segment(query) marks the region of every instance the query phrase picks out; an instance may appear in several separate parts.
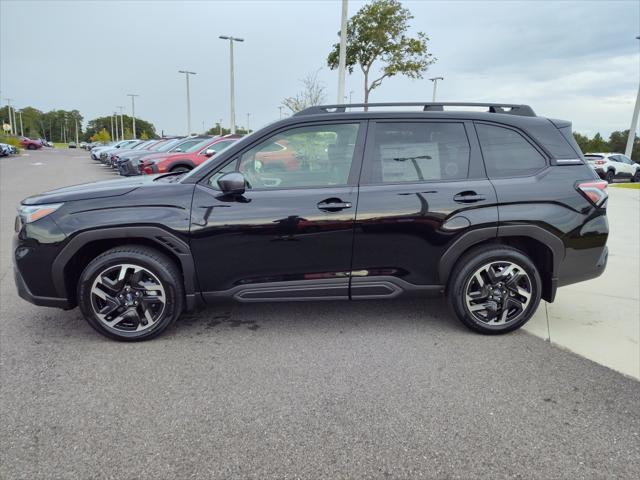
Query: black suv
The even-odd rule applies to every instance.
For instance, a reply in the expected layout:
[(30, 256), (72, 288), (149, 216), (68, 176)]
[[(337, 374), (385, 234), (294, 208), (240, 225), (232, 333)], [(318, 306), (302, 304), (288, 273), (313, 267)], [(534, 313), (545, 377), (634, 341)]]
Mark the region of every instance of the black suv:
[[(541, 298), (552, 303), (557, 287), (599, 276), (607, 262), (606, 183), (598, 179), (573, 139), (570, 122), (537, 117), (527, 105), (404, 103), (313, 107), (247, 136), (190, 172), (107, 181), (59, 189), (24, 200), (19, 209), (14, 247), (15, 277), (19, 295), (34, 304), (69, 309), (79, 305), (88, 322), (100, 333), (119, 340), (149, 339), (161, 333), (185, 310), (230, 299), (242, 302), (395, 298), (402, 295), (446, 294), (454, 313), (468, 327), (486, 334), (504, 333), (520, 327), (533, 315)], [(474, 108), (451, 110), (449, 106)]]

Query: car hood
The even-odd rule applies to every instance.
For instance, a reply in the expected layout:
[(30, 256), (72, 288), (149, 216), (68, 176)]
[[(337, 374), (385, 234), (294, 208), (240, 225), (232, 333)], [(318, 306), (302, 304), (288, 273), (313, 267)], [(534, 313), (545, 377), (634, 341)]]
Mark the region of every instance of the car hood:
[(143, 185), (151, 184), (158, 175), (144, 175), (146, 176), (130, 177), (120, 179), (95, 182), (60, 188), (26, 198), (21, 203), (25, 205), (34, 205), (65, 202), (70, 201), (101, 198), (123, 195), (130, 192)]

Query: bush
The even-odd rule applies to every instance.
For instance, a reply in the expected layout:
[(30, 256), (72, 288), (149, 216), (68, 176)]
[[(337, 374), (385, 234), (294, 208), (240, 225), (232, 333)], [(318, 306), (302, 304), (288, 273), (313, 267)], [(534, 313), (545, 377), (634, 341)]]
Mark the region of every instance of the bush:
[(20, 140), (16, 137), (10, 136), (0, 135), (0, 143), (3, 143), (14, 146), (19, 152), (20, 150)]

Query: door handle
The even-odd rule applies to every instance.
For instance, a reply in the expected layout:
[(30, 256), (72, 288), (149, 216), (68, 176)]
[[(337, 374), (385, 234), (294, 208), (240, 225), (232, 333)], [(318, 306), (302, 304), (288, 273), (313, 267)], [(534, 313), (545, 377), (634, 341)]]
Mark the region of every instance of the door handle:
[(333, 212), (353, 207), (351, 202), (345, 202), (339, 199), (328, 199), (323, 201), (322, 201), (317, 204), (317, 208), (324, 211), (328, 211)]
[(477, 194), (475, 191), (465, 191), (457, 194), (453, 197), (453, 200), (458, 203), (473, 203), (486, 200), (486, 196)]

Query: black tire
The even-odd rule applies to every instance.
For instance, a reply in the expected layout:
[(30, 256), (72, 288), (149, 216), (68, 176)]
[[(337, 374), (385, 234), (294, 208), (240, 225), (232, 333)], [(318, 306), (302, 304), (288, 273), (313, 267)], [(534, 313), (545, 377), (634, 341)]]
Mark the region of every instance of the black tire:
[(615, 172), (612, 170), (608, 170), (605, 176), (605, 180), (609, 183), (613, 183), (615, 176)]
[(631, 178), (631, 182), (640, 182), (640, 168), (638, 168), (635, 173)]
[(171, 173), (186, 172), (190, 171), (191, 169), (190, 167), (182, 165), (178, 165), (180, 166), (173, 167), (170, 171)]
[[(152, 248), (134, 245), (115, 247), (103, 253), (90, 262), (81, 274), (77, 287), (78, 303), (85, 318), (92, 327), (101, 334), (113, 339), (124, 341), (135, 341), (146, 340), (156, 337), (168, 328), (182, 314), (184, 303), (184, 288), (182, 276), (178, 268), (173, 261), (160, 252)], [(105, 325), (96, 314), (94, 304), (95, 298), (92, 293), (92, 286), (99, 275), (111, 268), (116, 268), (122, 264), (138, 266), (155, 276), (164, 290), (165, 303), (151, 327), (141, 331), (125, 331)], [(129, 306), (129, 310), (134, 310), (143, 306), (138, 307)]]
[(29, 144), (27, 148), (29, 150), (34, 150), (36, 149), (35, 145)]
[[(497, 244), (490, 244), (473, 249), (462, 256), (457, 263), (452, 272), (448, 283), (447, 294), (450, 306), (455, 314), (462, 323), (472, 330), (485, 334), (503, 334), (518, 329), (528, 321), (535, 312), (539, 304), (541, 296), (541, 279), (536, 267), (526, 254), (521, 251), (511, 247)], [(475, 314), (470, 311), (467, 300), (467, 291), (474, 279), (474, 274), (480, 269), (487, 265), (498, 265), (503, 262), (513, 264), (522, 269), (526, 275), (522, 280), (528, 280), (530, 298), (518, 314), (518, 309), (512, 309), (514, 316), (503, 324), (492, 325), (477, 318), (480, 314)], [(503, 296), (514, 295), (518, 304), (518, 295), (507, 289), (508, 295)], [(496, 317), (502, 315), (497, 313)], [(505, 308), (509, 312), (510, 308)]]

